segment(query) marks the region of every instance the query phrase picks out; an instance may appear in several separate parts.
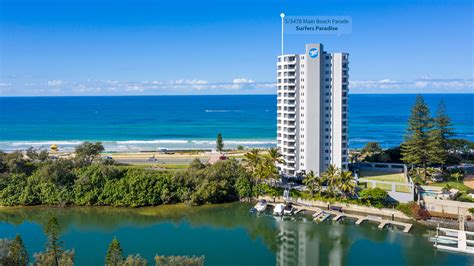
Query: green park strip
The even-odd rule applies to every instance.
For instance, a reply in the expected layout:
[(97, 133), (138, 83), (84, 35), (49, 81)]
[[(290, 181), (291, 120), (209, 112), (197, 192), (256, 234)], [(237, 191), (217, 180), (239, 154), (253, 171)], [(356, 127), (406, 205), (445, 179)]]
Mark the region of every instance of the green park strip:
[(451, 188), (458, 189), (461, 191), (468, 191), (472, 190), (471, 188), (465, 185), (461, 182), (451, 181), (444, 181), (446, 182), (434, 183), (430, 184), (430, 186), (443, 187), (447, 187)]
[(361, 178), (361, 182), (364, 179), (381, 181), (392, 182), (403, 183), (407, 183), (407, 181), (403, 173), (389, 173), (381, 171), (364, 170), (360, 170), (359, 175), (360, 180)]

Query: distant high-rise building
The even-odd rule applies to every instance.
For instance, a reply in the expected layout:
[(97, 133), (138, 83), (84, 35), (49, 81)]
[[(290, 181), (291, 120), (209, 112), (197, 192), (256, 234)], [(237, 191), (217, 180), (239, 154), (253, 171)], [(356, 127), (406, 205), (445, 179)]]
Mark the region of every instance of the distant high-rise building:
[(317, 174), (324, 172), (327, 167), (332, 164), (342, 169), (348, 169), (348, 81), (349, 62), (347, 53), (328, 53), (324, 51), (322, 44), (307, 44), (305, 54), (288, 54), (279, 56), (277, 64), (277, 145), (285, 160), (284, 164), (279, 165), (281, 174), (288, 176), (296, 176), (312, 170)]

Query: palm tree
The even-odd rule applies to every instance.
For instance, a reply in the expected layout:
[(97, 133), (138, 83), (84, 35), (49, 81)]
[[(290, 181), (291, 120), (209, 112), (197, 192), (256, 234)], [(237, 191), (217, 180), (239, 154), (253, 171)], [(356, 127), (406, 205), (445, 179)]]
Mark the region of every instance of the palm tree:
[(356, 184), (351, 172), (349, 171), (341, 171), (339, 179), (339, 190), (347, 196), (352, 194), (355, 192)]
[(283, 156), (277, 148), (270, 148), (268, 152), (270, 158), (272, 162), (278, 163), (282, 164), (285, 163)]
[[(310, 170), (303, 180), (303, 182), (310, 192), (312, 198), (313, 196), (314, 198), (314, 193), (316, 189), (317, 189), (319, 184), (317, 176), (314, 173), (314, 171)], [(320, 190), (319, 188), (319, 192), (320, 194)]]
[(335, 166), (330, 164), (323, 175), (326, 180), (327, 180), (328, 186), (327, 190), (330, 197), (335, 195), (335, 189), (337, 188), (339, 180), (339, 169)]
[(279, 176), (278, 169), (276, 164), (283, 164), (286, 162), (283, 158), (283, 156), (277, 148), (270, 148), (268, 152), (268, 158), (264, 160), (264, 162), (268, 171), (268, 175), (267, 178), (270, 179), (275, 180), (279, 178)]
[(251, 151), (244, 154), (244, 161), (246, 161), (247, 166), (251, 174), (254, 175), (257, 167), (260, 162), (261, 158), (258, 149), (252, 149)]
[(326, 179), (324, 175), (320, 175), (317, 179), (317, 185), (318, 195), (321, 196), (321, 193), (323, 189), (323, 187), (326, 181)]
[(279, 178), (278, 168), (276, 166), (273, 160), (271, 159), (267, 159), (262, 161), (266, 170), (265, 174), (266, 174), (265, 180), (266, 179), (274, 179), (272, 180)]
[(354, 163), (359, 163), (359, 162), (361, 158), (361, 153), (358, 151), (352, 151), (349, 155), (349, 156), (351, 163), (356, 164)]
[(463, 174), (458, 172), (454, 173), (450, 176), (456, 179), (456, 185), (459, 190), (459, 181), (460, 177), (461, 179), (463, 178)]

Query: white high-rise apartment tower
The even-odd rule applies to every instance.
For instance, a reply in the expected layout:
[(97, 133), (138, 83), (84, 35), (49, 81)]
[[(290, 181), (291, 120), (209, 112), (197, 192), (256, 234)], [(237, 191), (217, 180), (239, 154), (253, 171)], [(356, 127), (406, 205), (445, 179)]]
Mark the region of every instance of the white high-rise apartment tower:
[(279, 56), (277, 64), (277, 145), (286, 163), (279, 165), (280, 173), (286, 176), (297, 176), (312, 170), (317, 174), (324, 172), (327, 167), (332, 164), (342, 169), (348, 168), (348, 77), (348, 53), (328, 53), (324, 51), (322, 44), (306, 44), (306, 52), (302, 54), (288, 54)]

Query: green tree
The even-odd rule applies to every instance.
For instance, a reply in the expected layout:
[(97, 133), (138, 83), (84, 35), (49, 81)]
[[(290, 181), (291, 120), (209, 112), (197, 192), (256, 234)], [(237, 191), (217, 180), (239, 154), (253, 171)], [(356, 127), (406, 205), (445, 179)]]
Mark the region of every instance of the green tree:
[(380, 146), (378, 142), (368, 142), (361, 151), (364, 156), (372, 156), (373, 154), (377, 154), (382, 152), (382, 148)]
[(26, 150), (26, 154), (29, 159), (34, 161), (37, 160), (41, 162), (47, 161), (49, 154), (47, 150), (39, 150), (35, 149), (32, 147), (31, 147)]
[(62, 186), (69, 186), (73, 184), (76, 177), (73, 171), (74, 170), (74, 166), (72, 161), (67, 159), (60, 159), (53, 161), (49, 161), (41, 165), (34, 174), (42, 181), (51, 183), (55, 185)]
[(123, 260), (123, 252), (119, 241), (114, 237), (114, 238), (110, 244), (106, 255), (105, 261), (105, 265), (108, 266), (116, 266), (121, 264)]
[(17, 265), (24, 266), (28, 265), (29, 258), (28, 253), (21, 237), (17, 234), (14, 240), (10, 243), (7, 258), (9, 262), (7, 265), (11, 262), (11, 265)]
[(459, 188), (459, 182), (460, 178), (461, 180), (465, 177), (464, 176), (463, 174), (459, 172), (456, 172), (452, 174), (451, 173), (451, 177), (456, 180), (456, 188), (460, 189)]
[(350, 162), (354, 164), (356, 163), (359, 163), (361, 159), (361, 152), (360, 152), (356, 150), (353, 150), (352, 152), (351, 150), (349, 154)]
[(352, 172), (348, 171), (342, 171), (340, 172), (339, 185), (339, 189), (345, 196), (354, 194), (355, 193), (356, 185), (354, 177), (352, 176)]
[(224, 144), (223, 139), (221, 133), (218, 133), (216, 141), (216, 149), (218, 152), (222, 152), (224, 148)]
[(311, 195), (311, 197), (314, 197), (315, 191), (318, 191), (319, 195), (321, 195), (322, 184), (320, 181), (323, 179), (315, 175), (314, 171), (310, 170), (306, 175), (303, 180), (303, 182), (308, 189)]
[(63, 252), (62, 252), (60, 256), (56, 259), (55, 257), (50, 254), (46, 253), (35, 253), (34, 255), (35, 261), (34, 266), (48, 266), (55, 265), (58, 263), (57, 265), (66, 266), (73, 266), (74, 264), (74, 258), (75, 254), (74, 250), (67, 250)]
[(127, 258), (119, 265), (128, 266), (144, 266), (148, 265), (148, 261), (140, 256), (141, 255), (138, 254), (134, 255), (128, 255)]
[(258, 149), (252, 149), (252, 150), (244, 154), (244, 160), (246, 164), (246, 166), (250, 174), (253, 176), (255, 175), (257, 168), (257, 167), (262, 159), (261, 157)]
[(156, 255), (155, 258), (156, 266), (173, 266), (177, 265), (190, 266), (203, 266), (205, 261), (205, 257), (203, 256), (198, 257), (192, 256), (193, 257), (183, 256), (162, 256)]
[(48, 222), (45, 228), (45, 233), (47, 237), (46, 250), (46, 255), (50, 257), (53, 260), (51, 261), (53, 266), (60, 266), (59, 261), (62, 254), (64, 252), (62, 246), (62, 242), (59, 237), (60, 235), (60, 229), (58, 221), (56, 217), (52, 217)]
[(205, 164), (202, 163), (199, 158), (194, 158), (192, 162), (190, 163), (189, 168), (194, 169), (201, 169), (205, 168)]
[[(414, 165), (420, 165), (424, 170), (431, 163), (433, 162), (433, 147), (430, 136), (433, 128), (433, 120), (430, 116), (430, 111), (422, 96), (418, 95), (414, 107), (412, 108), (411, 115), (408, 121), (408, 126), (405, 141), (401, 146), (402, 160), (406, 163)], [(423, 177), (426, 181), (426, 172)]]
[(104, 151), (104, 147), (101, 142), (94, 142), (96, 143), (88, 142), (84, 142), (76, 147), (75, 150), (75, 158), (76, 164), (80, 167), (90, 165), (94, 160), (98, 158), (99, 154)]
[(390, 162), (395, 163), (402, 163), (401, 158), (401, 149), (398, 145), (397, 147), (390, 148), (384, 151), (385, 154), (390, 158)]
[(432, 150), (434, 161), (443, 165), (447, 163), (449, 152), (450, 144), (449, 140), (454, 134), (452, 126), (451, 120), (447, 114), (445, 106), (443, 101), (440, 101), (437, 112), (437, 114), (434, 120), (434, 128), (431, 135)]
[(474, 143), (464, 139), (454, 139), (454, 138), (448, 140), (449, 151), (448, 154), (448, 163), (451, 164), (458, 164), (464, 160), (468, 159), (471, 152), (469, 151), (474, 150)]
[(338, 186), (339, 182), (339, 170), (336, 166), (332, 165), (329, 165), (325, 172), (323, 174), (324, 178), (327, 182), (327, 192), (330, 197), (334, 197), (336, 194), (336, 190)]
[(277, 148), (270, 148), (268, 151), (268, 152), (270, 159), (272, 162), (281, 164), (285, 163), (283, 156)]
[(24, 158), (23, 154), (19, 151), (14, 151), (16, 152), (9, 153), (4, 156), (4, 163), (6, 167), (10, 173), (19, 174), (23, 174), (30, 175), (33, 170), (33, 168), (31, 164), (30, 163), (29, 159)]
[(359, 199), (373, 206), (379, 207), (383, 207), (384, 205), (388, 200), (388, 193), (384, 190), (380, 188), (376, 187), (377, 188), (370, 188), (362, 190), (359, 194)]
[(235, 186), (238, 194), (241, 199), (247, 198), (251, 198), (253, 189), (252, 183), (250, 179), (247, 175), (242, 175), (244, 176), (240, 176), (236, 181)]

